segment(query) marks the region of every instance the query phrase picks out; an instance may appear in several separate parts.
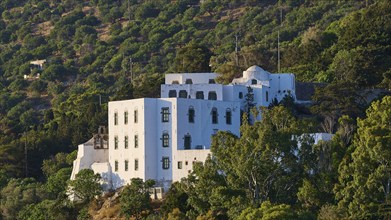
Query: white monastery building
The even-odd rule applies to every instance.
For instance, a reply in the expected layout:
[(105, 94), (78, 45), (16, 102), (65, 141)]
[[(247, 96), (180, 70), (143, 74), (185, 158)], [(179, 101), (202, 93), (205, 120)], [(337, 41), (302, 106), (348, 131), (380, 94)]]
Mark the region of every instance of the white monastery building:
[(239, 137), (241, 113), (245, 107), (245, 98), (250, 86), (253, 90), (255, 106), (269, 106), (273, 99), (280, 101), (284, 96), (290, 94), (295, 100), (295, 78), (293, 74), (272, 74), (257, 66), (252, 66), (243, 72), (243, 77), (235, 79), (230, 85), (215, 84), (216, 73), (189, 73), (167, 74), (165, 78), (165, 84), (161, 86), (161, 98), (146, 98), (109, 102), (108, 115), (108, 132), (102, 126), (94, 137), (86, 143), (79, 145), (78, 155), (74, 163), (71, 179), (82, 169), (91, 169), (102, 175), (105, 189), (116, 189), (130, 182), (130, 178), (154, 179), (159, 187), (168, 188), (172, 182), (178, 181), (190, 173), (195, 162), (203, 162), (210, 153), (211, 137), (219, 130), (229, 131)]

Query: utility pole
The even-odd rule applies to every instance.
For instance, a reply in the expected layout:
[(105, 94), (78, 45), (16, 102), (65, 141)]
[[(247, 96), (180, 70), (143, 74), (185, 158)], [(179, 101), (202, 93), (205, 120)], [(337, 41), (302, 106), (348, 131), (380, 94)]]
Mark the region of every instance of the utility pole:
[(128, 0), (127, 3), (127, 9), (129, 18), (129, 22), (131, 20), (131, 16), (130, 7), (130, 0)]
[(280, 63), (280, 29), (282, 26), (282, 9), (280, 5), (280, 4), (279, 2), (280, 16), (280, 24), (278, 28), (278, 46), (277, 44), (278, 48), (277, 50), (278, 52), (278, 73), (280, 73), (281, 64)]
[(102, 104), (101, 99), (101, 95), (99, 93), (99, 103), (100, 107)]
[(133, 66), (132, 58), (129, 58), (129, 64), (130, 68), (129, 66), (130, 72), (131, 82), (133, 85), (133, 73), (132, 64)]
[(237, 32), (235, 35), (235, 56), (236, 66), (239, 66), (238, 53), (239, 52), (238, 39), (239, 36)]

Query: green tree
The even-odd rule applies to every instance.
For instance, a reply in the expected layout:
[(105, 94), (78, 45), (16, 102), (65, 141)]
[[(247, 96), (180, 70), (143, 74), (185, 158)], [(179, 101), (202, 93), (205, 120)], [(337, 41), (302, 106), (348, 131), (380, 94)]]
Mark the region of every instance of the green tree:
[(133, 178), (130, 185), (125, 186), (120, 195), (121, 213), (125, 215), (128, 219), (132, 216), (136, 218), (136, 219), (140, 219), (143, 212), (146, 211), (151, 211), (151, 200), (149, 191), (151, 187), (155, 184), (155, 181), (151, 180), (144, 181), (139, 178)]
[(23, 179), (11, 179), (5, 187), (1, 191), (0, 204), (0, 208), (2, 216), (6, 219), (16, 219), (18, 212), (25, 206), (32, 204), (38, 203), (47, 197), (47, 194), (42, 184), (37, 182), (31, 178), (27, 178)]
[(285, 204), (273, 204), (269, 201), (264, 201), (259, 208), (252, 208), (250, 207), (243, 211), (239, 218), (237, 219), (244, 220), (256, 219), (265, 220), (280, 220), (298, 219), (298, 216), (290, 206)]
[(321, 117), (323, 121), (321, 125), (322, 130), (328, 133), (335, 133), (338, 124), (338, 120), (342, 115), (346, 115), (352, 118), (355, 118), (363, 116), (363, 112), (365, 108), (366, 103), (364, 99), (358, 92), (359, 88), (351, 83), (343, 82), (342, 83), (330, 84), (325, 87), (321, 88), (317, 88), (313, 97), (314, 103), (310, 110)]
[(209, 49), (204, 46), (200, 46), (195, 43), (196, 42), (192, 42), (181, 48), (177, 49), (176, 55), (174, 61), (172, 69), (173, 72), (183, 73), (184, 72), (190, 73), (203, 72), (210, 72), (209, 62), (211, 55)]
[(386, 96), (380, 101), (376, 101), (366, 110), (366, 119), (358, 119), (358, 127), (357, 132), (350, 150), (353, 153), (348, 152), (339, 168), (339, 182), (335, 188), (336, 196), (340, 208), (344, 208), (352, 218), (361, 219), (369, 218), (374, 219), (380, 219), (390, 215), (389, 211), (383, 210), (390, 195), (391, 169), (390, 163), (391, 153), (391, 127), (390, 123), (391, 119), (391, 96)]
[(94, 174), (93, 170), (87, 169), (83, 169), (76, 174), (75, 179), (70, 181), (69, 184), (71, 191), (74, 195), (76, 199), (80, 200), (81, 203), (88, 203), (97, 196), (100, 196), (102, 193), (102, 187), (100, 183), (101, 178), (99, 174)]
[[(189, 208), (187, 204), (188, 195), (180, 189), (179, 183), (173, 183), (170, 188), (168, 192), (167, 192), (163, 201), (163, 203), (160, 208), (163, 215), (165, 216), (169, 215), (170, 212), (172, 214), (171, 215), (175, 216), (179, 213), (178, 212), (182, 213), (186, 213), (187, 212)], [(174, 212), (174, 209), (178, 210)]]
[(225, 173), (230, 186), (246, 189), (248, 199), (255, 205), (267, 200), (278, 202), (293, 202), (295, 198), (292, 193), (297, 193), (299, 176), (300, 172), (294, 152), (297, 148), (296, 141), (292, 139), (292, 135), (297, 133), (299, 124), (289, 111), (282, 106), (278, 106), (270, 110), (268, 109), (262, 109), (262, 120), (255, 122), (253, 126), (244, 121), (241, 127), (241, 137), (239, 138), (228, 132), (219, 132), (212, 140), (211, 150), (218, 163), (218, 167), (222, 169)]

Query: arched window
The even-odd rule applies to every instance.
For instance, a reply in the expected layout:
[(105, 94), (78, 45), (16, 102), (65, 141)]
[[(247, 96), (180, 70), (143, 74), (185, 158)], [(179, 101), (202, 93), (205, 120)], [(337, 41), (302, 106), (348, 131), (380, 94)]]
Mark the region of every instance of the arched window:
[(215, 108), (213, 108), (211, 114), (212, 112), (212, 124), (217, 124), (218, 122), (218, 113), (217, 108), (213, 107)]
[(192, 79), (186, 79), (185, 84), (193, 84)]
[(197, 91), (196, 94), (196, 99), (204, 99), (204, 95), (203, 91)]
[(217, 100), (217, 95), (215, 91), (210, 91), (208, 94), (208, 100)]
[(256, 85), (257, 84), (257, 80), (256, 79), (252, 79), (251, 82), (252, 85)]
[(193, 106), (190, 106), (188, 110), (188, 119), (189, 123), (194, 123), (195, 119), (194, 121), (195, 115), (195, 111)]
[(187, 91), (185, 90), (180, 90), (179, 93), (179, 98), (187, 98)]
[(175, 90), (169, 90), (169, 94), (168, 94), (170, 98), (175, 97), (177, 97), (177, 91)]
[(184, 136), (184, 149), (191, 149), (191, 136), (188, 134)]
[(226, 120), (226, 124), (230, 124), (228, 125), (232, 124), (232, 113), (230, 108), (227, 108), (226, 111), (226, 115), (225, 116)]

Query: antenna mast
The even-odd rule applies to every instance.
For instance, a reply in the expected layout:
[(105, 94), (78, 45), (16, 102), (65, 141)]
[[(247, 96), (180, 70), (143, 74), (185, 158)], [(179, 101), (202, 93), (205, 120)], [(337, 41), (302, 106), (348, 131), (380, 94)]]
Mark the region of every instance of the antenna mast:
[(280, 63), (280, 27), (282, 27), (282, 9), (280, 5), (280, 1), (278, 4), (279, 4), (280, 14), (280, 26), (278, 28), (278, 73), (280, 73), (281, 64)]
[(238, 61), (239, 63), (238, 56), (238, 50), (239, 52), (238, 43), (238, 36), (239, 38), (238, 33), (236, 33), (235, 36), (235, 56), (236, 66), (239, 66)]

